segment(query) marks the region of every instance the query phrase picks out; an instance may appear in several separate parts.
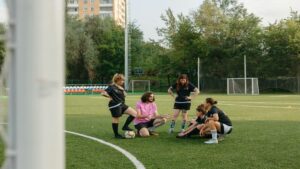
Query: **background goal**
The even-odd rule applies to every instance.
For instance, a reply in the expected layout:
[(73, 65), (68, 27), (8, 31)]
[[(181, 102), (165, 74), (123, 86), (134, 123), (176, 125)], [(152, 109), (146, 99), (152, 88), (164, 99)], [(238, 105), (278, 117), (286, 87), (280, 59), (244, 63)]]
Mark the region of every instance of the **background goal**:
[(227, 93), (228, 95), (237, 94), (244, 94), (259, 95), (259, 89), (258, 78), (227, 78)]
[(151, 90), (151, 87), (150, 80), (131, 80), (129, 85), (129, 89), (132, 93), (141, 92), (146, 92)]

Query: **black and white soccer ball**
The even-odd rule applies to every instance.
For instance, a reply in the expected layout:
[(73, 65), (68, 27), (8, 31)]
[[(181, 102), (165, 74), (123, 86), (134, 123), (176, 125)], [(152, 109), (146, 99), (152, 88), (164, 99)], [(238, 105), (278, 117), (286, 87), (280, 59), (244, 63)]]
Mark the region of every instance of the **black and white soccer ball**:
[(124, 136), (126, 137), (124, 138), (130, 139), (135, 138), (135, 132), (133, 131), (125, 131)]

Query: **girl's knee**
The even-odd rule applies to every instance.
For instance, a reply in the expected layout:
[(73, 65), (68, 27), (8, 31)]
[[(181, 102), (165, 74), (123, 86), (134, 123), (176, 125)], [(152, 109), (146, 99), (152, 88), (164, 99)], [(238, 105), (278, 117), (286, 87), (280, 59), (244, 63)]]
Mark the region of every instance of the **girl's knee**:
[(142, 137), (146, 137), (150, 136), (148, 129), (144, 128), (142, 128), (139, 132), (140, 136)]

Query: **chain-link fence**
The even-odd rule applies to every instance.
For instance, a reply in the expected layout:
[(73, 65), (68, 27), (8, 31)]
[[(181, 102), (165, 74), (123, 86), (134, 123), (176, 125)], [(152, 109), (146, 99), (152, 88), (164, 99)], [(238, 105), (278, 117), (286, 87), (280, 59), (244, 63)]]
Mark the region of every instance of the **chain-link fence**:
[[(259, 88), (259, 93), (300, 93), (300, 78), (294, 77), (279, 77), (277, 78), (258, 78)], [(96, 83), (88, 82), (84, 81), (86, 82), (81, 84), (71, 83), (73, 84), (67, 84), (64, 90), (66, 94), (98, 94), (107, 87), (107, 83), (100, 82)], [(200, 88), (201, 92), (208, 93), (227, 93), (227, 78), (220, 78), (202, 77), (200, 81)], [(153, 78), (152, 81), (150, 77), (146, 80), (150, 80), (151, 90), (155, 92), (166, 92), (171, 85), (176, 82), (176, 78), (169, 79), (167, 78)], [(79, 80), (72, 80), (72, 82), (84, 82)], [(190, 81), (195, 85), (197, 85), (197, 81)]]

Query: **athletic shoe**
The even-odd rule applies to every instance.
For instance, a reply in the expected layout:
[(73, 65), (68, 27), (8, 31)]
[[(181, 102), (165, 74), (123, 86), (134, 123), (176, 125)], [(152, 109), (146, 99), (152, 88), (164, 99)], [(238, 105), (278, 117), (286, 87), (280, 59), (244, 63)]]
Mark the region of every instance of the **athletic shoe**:
[(216, 139), (210, 139), (210, 140), (203, 142), (206, 144), (218, 144), (218, 140)]
[(125, 139), (125, 137), (119, 134), (114, 136), (116, 137), (114, 138), (119, 139)]
[(185, 130), (186, 129), (181, 129), (181, 132), (184, 132)]
[(134, 130), (129, 127), (127, 125), (125, 128), (125, 126), (121, 129), (124, 131), (132, 131)]
[(149, 134), (154, 136), (158, 136), (160, 134), (154, 131), (150, 131)]
[(174, 128), (170, 128), (168, 132), (170, 134), (174, 132)]

